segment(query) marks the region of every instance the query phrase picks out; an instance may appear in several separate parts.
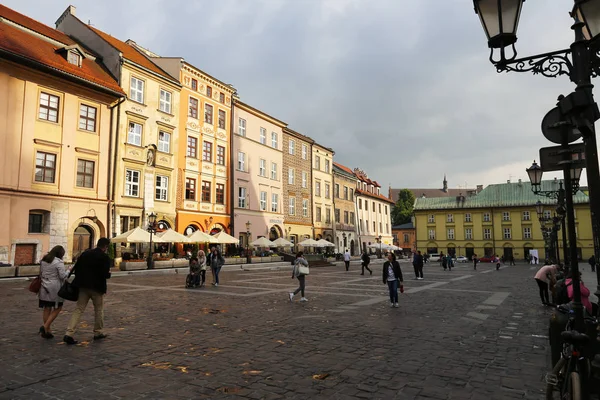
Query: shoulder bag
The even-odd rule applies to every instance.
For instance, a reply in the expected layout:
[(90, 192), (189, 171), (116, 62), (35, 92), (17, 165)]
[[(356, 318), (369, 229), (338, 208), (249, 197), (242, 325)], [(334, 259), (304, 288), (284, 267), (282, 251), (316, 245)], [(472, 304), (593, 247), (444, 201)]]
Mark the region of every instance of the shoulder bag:
[(302, 264), (298, 263), (298, 275), (300, 276), (309, 275), (309, 267)]
[(40, 271), (37, 277), (36, 277), (30, 282), (28, 290), (33, 293), (39, 293), (39, 292), (41, 288), (42, 281), (41, 280), (41, 262), (40, 265)]
[(70, 272), (58, 293), (58, 296), (66, 300), (73, 301), (77, 301), (79, 294), (79, 288), (73, 285), (69, 280), (70, 277), (73, 273), (74, 267)]

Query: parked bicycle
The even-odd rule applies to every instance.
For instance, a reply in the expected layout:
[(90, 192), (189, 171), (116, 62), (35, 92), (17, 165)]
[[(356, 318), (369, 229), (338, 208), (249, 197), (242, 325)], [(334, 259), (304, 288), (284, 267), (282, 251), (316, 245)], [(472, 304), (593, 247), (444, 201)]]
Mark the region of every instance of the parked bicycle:
[(546, 375), (546, 400), (560, 399), (585, 400), (591, 399), (590, 395), (599, 393), (598, 383), (593, 374), (592, 360), (594, 356), (593, 350), (595, 346), (596, 334), (598, 327), (598, 319), (589, 317), (585, 317), (586, 332), (591, 332), (592, 336), (585, 333), (581, 333), (574, 329), (575, 314), (573, 310), (563, 306), (558, 306), (557, 310), (570, 316), (565, 330), (561, 334), (564, 344), (560, 360), (556, 364), (552, 372)]

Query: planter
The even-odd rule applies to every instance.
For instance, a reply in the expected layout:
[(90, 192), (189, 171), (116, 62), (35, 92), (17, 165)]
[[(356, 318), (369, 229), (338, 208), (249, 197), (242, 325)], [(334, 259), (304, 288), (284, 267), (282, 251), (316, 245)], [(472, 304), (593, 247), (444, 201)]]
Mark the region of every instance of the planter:
[(0, 278), (2, 278), (15, 277), (16, 269), (17, 268), (13, 266), (9, 267), (3, 266), (4, 267), (0, 267)]
[(123, 271), (142, 270), (147, 269), (147, 265), (146, 261), (122, 261), (120, 265), (120, 270)]
[(176, 259), (172, 260), (173, 263), (173, 267), (177, 268), (184, 267), (188, 267), (189, 265), (189, 261), (183, 258), (184, 259)]
[(24, 266), (18, 266), (17, 269), (17, 276), (35, 276), (39, 275), (40, 271), (40, 265), (28, 265)]
[(328, 257), (327, 256), (326, 261), (332, 263), (337, 261), (335, 257)]
[(173, 268), (173, 260), (165, 260), (161, 261), (154, 261), (154, 269), (160, 269)]
[(233, 265), (241, 264), (245, 264), (246, 262), (246, 258), (244, 257), (231, 257), (229, 258), (225, 258), (225, 264), (230, 265), (235, 264)]

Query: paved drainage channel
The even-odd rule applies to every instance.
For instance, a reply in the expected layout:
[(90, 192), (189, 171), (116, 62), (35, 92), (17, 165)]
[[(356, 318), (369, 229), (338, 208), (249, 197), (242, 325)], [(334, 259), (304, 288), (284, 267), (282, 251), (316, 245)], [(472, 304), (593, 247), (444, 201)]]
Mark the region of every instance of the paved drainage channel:
[(503, 303), (510, 294), (509, 292), (495, 292), (487, 299), (481, 304), (476, 306), (476, 311), (469, 312), (465, 317), (461, 317), (462, 320), (473, 323), (479, 324), (486, 320), (491, 315), (487, 312), (494, 310)]

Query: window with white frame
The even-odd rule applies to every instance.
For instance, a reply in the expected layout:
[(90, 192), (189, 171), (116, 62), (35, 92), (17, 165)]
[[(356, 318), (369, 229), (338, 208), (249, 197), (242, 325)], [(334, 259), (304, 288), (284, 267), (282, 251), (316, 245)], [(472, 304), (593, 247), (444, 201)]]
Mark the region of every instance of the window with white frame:
[(531, 239), (531, 228), (529, 227), (524, 227), (523, 230), (523, 238), (526, 239)]
[(260, 210), (262, 211), (266, 211), (267, 205), (267, 192), (265, 191), (261, 191), (260, 194)]
[(271, 212), (275, 212), (274, 213), (278, 212), (278, 194), (274, 193), (272, 194), (271, 207)]
[(454, 222), (453, 215), (454, 214), (447, 214), (447, 222), (451, 223)]
[(238, 135), (246, 137), (246, 120), (242, 118), (239, 118), (238, 121)]
[(320, 197), (321, 195), (321, 183), (317, 181), (315, 183), (315, 195)]
[(325, 172), (328, 173), (330, 172), (330, 161), (326, 159), (325, 162)]
[(81, 55), (77, 53), (74, 51), (68, 51), (67, 57), (67, 61), (71, 64), (75, 65), (79, 67), (81, 66)]
[(430, 214), (428, 217), (428, 223), (434, 223), (435, 221), (435, 216), (434, 214)]
[(271, 147), (276, 148), (278, 148), (278, 136), (276, 132), (272, 132), (271, 135)]
[(551, 211), (549, 210), (544, 210), (543, 215), (543, 217), (547, 220), (549, 220), (550, 219), (552, 215), (551, 216)]
[(302, 202), (302, 213), (303, 217), (308, 217), (308, 200), (304, 199)]
[(266, 160), (262, 159), (259, 159), (259, 175), (262, 177), (266, 177)]
[(307, 158), (308, 146), (306, 144), (302, 144), (302, 159), (306, 160)]
[(522, 216), (522, 220), (525, 221), (530, 221), (531, 219), (530, 215), (530, 211), (523, 211)]
[(510, 221), (510, 213), (508, 212), (503, 212), (502, 217), (504, 222), (505, 221)]
[(171, 137), (170, 133), (165, 132), (163, 131), (159, 131), (158, 144), (158, 151), (166, 153), (170, 153), (170, 141)]
[(465, 231), (465, 240), (468, 240), (473, 238), (472, 233), (472, 228), (466, 228)]
[(155, 198), (157, 200), (163, 201), (167, 201), (168, 199), (168, 177), (166, 176), (157, 175), (156, 177), (156, 181)]
[(144, 81), (139, 79), (135, 77), (131, 77), (130, 82), (130, 99), (134, 101), (139, 103), (143, 103), (144, 99), (144, 85), (145, 85)]
[(237, 169), (240, 171), (245, 171), (245, 153), (241, 152), (238, 152), (238, 162)]
[(504, 228), (503, 231), (504, 236), (503, 234), (504, 239), (511, 239), (511, 228)]
[(315, 221), (317, 222), (321, 222), (322, 218), (322, 210), (319, 206), (315, 208)]
[(262, 127), (260, 129), (260, 136), (259, 140), (261, 144), (266, 144), (266, 129)]
[(295, 141), (293, 140), (289, 140), (289, 144), (288, 148), (289, 154), (294, 155), (295, 153)]
[(160, 91), (159, 110), (166, 113), (170, 114), (171, 112), (171, 92), (161, 89)]
[(288, 171), (288, 184), (293, 185), (295, 181), (295, 170), (292, 168), (291, 167)]
[(129, 127), (128, 134), (127, 143), (132, 145), (141, 146), (142, 138), (142, 125), (134, 122), (129, 122)]
[(308, 175), (306, 171), (302, 171), (302, 186), (303, 188), (307, 188), (307, 183)]
[(238, 207), (241, 208), (246, 208), (247, 203), (246, 202), (246, 188), (244, 187), (239, 187), (238, 190)]
[(80, 105), (79, 120), (79, 129), (88, 131), (95, 132), (96, 128), (96, 122), (97, 108), (93, 107), (83, 104)]
[(289, 215), (295, 215), (295, 200), (297, 200), (293, 197), (290, 197), (289, 200)]
[(137, 197), (139, 196), (140, 176), (140, 171), (126, 169), (125, 184), (125, 196)]
[(465, 222), (472, 222), (471, 215), (471, 213), (466, 213), (465, 216)]
[(430, 240), (435, 240), (435, 231), (434, 229), (430, 229), (428, 232), (429, 241)]
[(325, 198), (328, 199), (330, 198), (330, 185), (327, 183), (325, 183)]
[(449, 228), (448, 230), (447, 228), (447, 239), (452, 240), (450, 239), (454, 239), (454, 230), (453, 228)]
[(276, 180), (278, 179), (278, 171), (277, 164), (272, 162), (271, 165), (271, 179)]
[(491, 229), (489, 228), (485, 228), (483, 231), (484, 240), (485, 239), (491, 239)]
[(483, 216), (483, 221), (486, 222), (490, 222), (490, 214), (488, 213), (484, 213)]
[(315, 168), (316, 170), (320, 170), (320, 158), (319, 156), (315, 156)]

